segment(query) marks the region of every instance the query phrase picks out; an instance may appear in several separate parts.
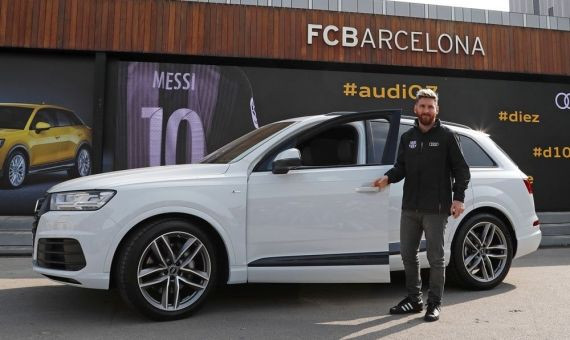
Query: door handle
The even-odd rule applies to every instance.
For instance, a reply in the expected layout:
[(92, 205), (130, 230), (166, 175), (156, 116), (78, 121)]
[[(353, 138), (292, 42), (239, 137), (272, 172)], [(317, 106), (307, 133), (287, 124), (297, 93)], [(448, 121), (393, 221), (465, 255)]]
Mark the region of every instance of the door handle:
[(375, 193), (380, 191), (380, 189), (379, 187), (371, 186), (363, 186), (365, 187), (361, 187), (355, 188), (355, 191), (359, 193)]

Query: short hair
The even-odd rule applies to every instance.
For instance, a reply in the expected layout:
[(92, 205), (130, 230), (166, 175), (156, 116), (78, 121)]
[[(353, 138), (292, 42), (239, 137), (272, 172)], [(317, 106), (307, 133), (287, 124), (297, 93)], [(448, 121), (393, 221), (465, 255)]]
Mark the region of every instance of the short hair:
[(438, 94), (432, 90), (427, 88), (424, 88), (417, 91), (416, 96), (415, 102), (417, 103), (421, 98), (429, 98), (434, 99), (436, 104), (438, 103)]

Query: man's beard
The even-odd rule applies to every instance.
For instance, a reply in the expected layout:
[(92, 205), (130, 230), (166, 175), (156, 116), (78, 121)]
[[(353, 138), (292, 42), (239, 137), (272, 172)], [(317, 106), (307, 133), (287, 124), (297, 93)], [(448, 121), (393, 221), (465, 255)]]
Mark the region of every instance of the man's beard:
[(419, 117), (419, 119), (422, 125), (426, 125), (427, 126), (432, 124), (435, 120), (435, 115), (423, 114), (422, 113)]

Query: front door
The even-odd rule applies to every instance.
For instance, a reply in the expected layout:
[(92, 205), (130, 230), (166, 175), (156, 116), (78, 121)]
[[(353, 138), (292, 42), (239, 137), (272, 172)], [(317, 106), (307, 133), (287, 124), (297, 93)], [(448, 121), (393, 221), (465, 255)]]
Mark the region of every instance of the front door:
[[(58, 162), (62, 160), (61, 154), (62, 144), (61, 129), (58, 125), (54, 109), (41, 109), (36, 114), (29, 129), (30, 139), (29, 143), (30, 151), (30, 166), (38, 166), (47, 165)], [(37, 123), (42, 122), (50, 124), (51, 128), (46, 130), (39, 131), (35, 129)]]
[(341, 120), (342, 126), (335, 126), (310, 138), (293, 144), (301, 150), (303, 166), (286, 174), (274, 174), (270, 171), (255, 171), (250, 175), (248, 183), (247, 218), (247, 238), (248, 282), (389, 282), (388, 222), (389, 186), (380, 191), (372, 186), (373, 181), (381, 176), (390, 168), (392, 164), (369, 164), (366, 155), (366, 137), (364, 121), (347, 123)]

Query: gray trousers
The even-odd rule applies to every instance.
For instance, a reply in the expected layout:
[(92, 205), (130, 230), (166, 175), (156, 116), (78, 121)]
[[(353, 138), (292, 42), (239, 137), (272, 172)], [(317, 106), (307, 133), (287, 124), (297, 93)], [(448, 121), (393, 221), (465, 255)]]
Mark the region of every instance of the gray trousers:
[(401, 254), (405, 270), (406, 282), (406, 287), (410, 298), (416, 301), (422, 300), (422, 284), (418, 254), (422, 233), (425, 233), (425, 237), (427, 242), (427, 256), (430, 266), (429, 290), (427, 303), (441, 303), (444, 287), (445, 280), (444, 249), (444, 233), (448, 215), (444, 214), (425, 213), (403, 210), (401, 216), (400, 235), (401, 247)]

